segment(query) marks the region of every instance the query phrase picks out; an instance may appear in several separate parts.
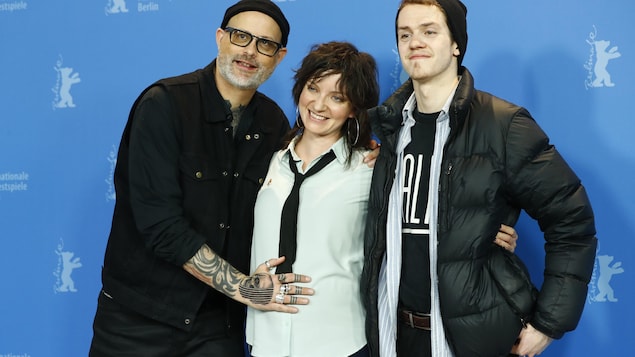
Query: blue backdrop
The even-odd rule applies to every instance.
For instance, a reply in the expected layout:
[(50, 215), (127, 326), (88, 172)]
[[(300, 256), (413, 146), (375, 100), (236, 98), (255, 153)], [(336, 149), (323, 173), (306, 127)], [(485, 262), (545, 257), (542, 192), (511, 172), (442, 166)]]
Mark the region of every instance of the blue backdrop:
[[(114, 203), (112, 178), (118, 144), (131, 104), (144, 87), (159, 78), (183, 73), (205, 66), (216, 54), (214, 35), (225, 10), (235, 0), (0, 0), (0, 161), (0, 240), (4, 253), (0, 261), (3, 287), (0, 291), (0, 356), (86, 356), (92, 333), (91, 325), (100, 284), (100, 270)], [(635, 290), (631, 273), (634, 264), (635, 208), (635, 122), (626, 110), (635, 91), (634, 54), (635, 2), (627, 1), (558, 0), (554, 1), (467, 0), (469, 41), (464, 64), (474, 73), (477, 87), (527, 107), (586, 185), (596, 213), (599, 243), (598, 256), (584, 314), (577, 330), (554, 342), (543, 356), (617, 356), (634, 350)], [(294, 69), (312, 44), (332, 40), (347, 40), (377, 57), (383, 100), (404, 80), (395, 45), (394, 18), (399, 0), (277, 0), (292, 25), (287, 57), (262, 89), (292, 117), (291, 80)], [(543, 240), (537, 225), (524, 216), (518, 227), (521, 239), (517, 253), (528, 263), (536, 284), (542, 284)]]

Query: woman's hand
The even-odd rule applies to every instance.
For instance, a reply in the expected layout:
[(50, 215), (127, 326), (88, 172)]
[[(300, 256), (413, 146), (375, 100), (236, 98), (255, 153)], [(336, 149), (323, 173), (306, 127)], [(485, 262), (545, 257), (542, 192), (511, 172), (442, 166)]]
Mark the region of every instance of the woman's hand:
[(380, 150), (380, 145), (375, 140), (371, 140), (371, 141), (368, 148), (369, 149), (373, 151), (368, 152), (364, 158), (364, 163), (366, 163), (369, 168), (373, 168), (375, 164), (377, 158), (378, 158)]

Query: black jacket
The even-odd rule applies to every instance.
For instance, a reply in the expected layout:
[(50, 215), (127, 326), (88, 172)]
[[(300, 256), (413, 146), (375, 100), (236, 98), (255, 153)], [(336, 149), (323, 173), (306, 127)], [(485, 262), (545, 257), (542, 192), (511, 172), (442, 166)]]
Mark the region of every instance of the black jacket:
[[(289, 123), (283, 112), (272, 100), (257, 92), (245, 110), (234, 140), (232, 136), (231, 112), (216, 88), (214, 77), (215, 61), (203, 69), (180, 76), (161, 80), (148, 87), (139, 97), (133, 106), (121, 140), (114, 177), (117, 197), (102, 273), (103, 289), (119, 303), (150, 318), (186, 330), (190, 329), (200, 306), (208, 294), (225, 306), (229, 300), (185, 271), (182, 267), (205, 243), (241, 271), (248, 273), (253, 220), (253, 209), (257, 193), (266, 174), (272, 154), (279, 149), (283, 135), (289, 130)], [(229, 323), (242, 330), (244, 309), (234, 303)]]
[[(444, 150), (439, 189), (438, 246), (438, 284), (442, 317), (449, 344), (456, 356), (507, 356), (522, 326), (521, 320), (530, 321), (534, 327), (555, 339), (576, 327), (583, 309), (595, 258), (596, 241), (593, 212), (585, 191), (579, 180), (525, 109), (473, 88), (472, 75), (463, 67), (460, 82), (450, 108), (450, 134)], [(371, 355), (378, 356), (377, 279), (381, 262), (386, 249), (386, 223), (389, 192), (394, 178), (396, 160), (395, 147), (402, 120), (401, 111), (412, 89), (412, 84), (403, 87), (381, 107), (370, 111), (373, 129), (383, 145), (375, 166), (369, 201), (365, 249), (366, 260), (362, 277), (362, 296), (367, 312), (367, 334)], [(527, 271), (517, 257), (492, 244), (501, 223), (514, 225), (522, 208), (537, 221), (546, 239), (544, 282), (535, 302)]]

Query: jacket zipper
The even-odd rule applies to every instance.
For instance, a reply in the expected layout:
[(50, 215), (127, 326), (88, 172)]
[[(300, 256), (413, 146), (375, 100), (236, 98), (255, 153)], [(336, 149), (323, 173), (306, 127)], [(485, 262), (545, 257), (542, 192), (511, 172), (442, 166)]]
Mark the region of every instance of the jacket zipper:
[(452, 172), (453, 167), (453, 163), (450, 161), (446, 170), (445, 171), (444, 179), (442, 183), (439, 188), (439, 193), (440, 195), (442, 190), (445, 190), (445, 194), (443, 197), (444, 212), (443, 215), (443, 223), (446, 228), (449, 226), (449, 219), (448, 210), (450, 198), (449, 197), (450, 192), (449, 188), (450, 176)]

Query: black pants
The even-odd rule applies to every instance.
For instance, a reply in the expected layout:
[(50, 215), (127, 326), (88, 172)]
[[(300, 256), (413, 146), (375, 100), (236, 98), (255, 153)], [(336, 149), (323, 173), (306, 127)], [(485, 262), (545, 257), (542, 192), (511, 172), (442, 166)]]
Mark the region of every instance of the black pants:
[[(431, 350), (431, 331), (424, 330), (420, 329), (412, 328), (402, 323), (398, 323), (397, 344), (397, 356), (402, 357), (432, 357)], [(510, 352), (509, 357), (518, 357), (518, 355), (512, 354)]]
[(208, 306), (204, 306), (199, 313), (191, 331), (187, 332), (174, 327), (157, 322), (128, 309), (101, 293), (98, 302), (98, 306), (93, 325), (94, 333), (89, 353), (90, 357), (132, 356), (157, 357), (161, 356), (216, 357), (245, 357), (243, 329), (230, 336), (226, 331), (226, 311), (222, 309), (213, 309)]
[(414, 328), (411, 327), (399, 322), (397, 330), (397, 356), (404, 357), (431, 357), (431, 331)]

